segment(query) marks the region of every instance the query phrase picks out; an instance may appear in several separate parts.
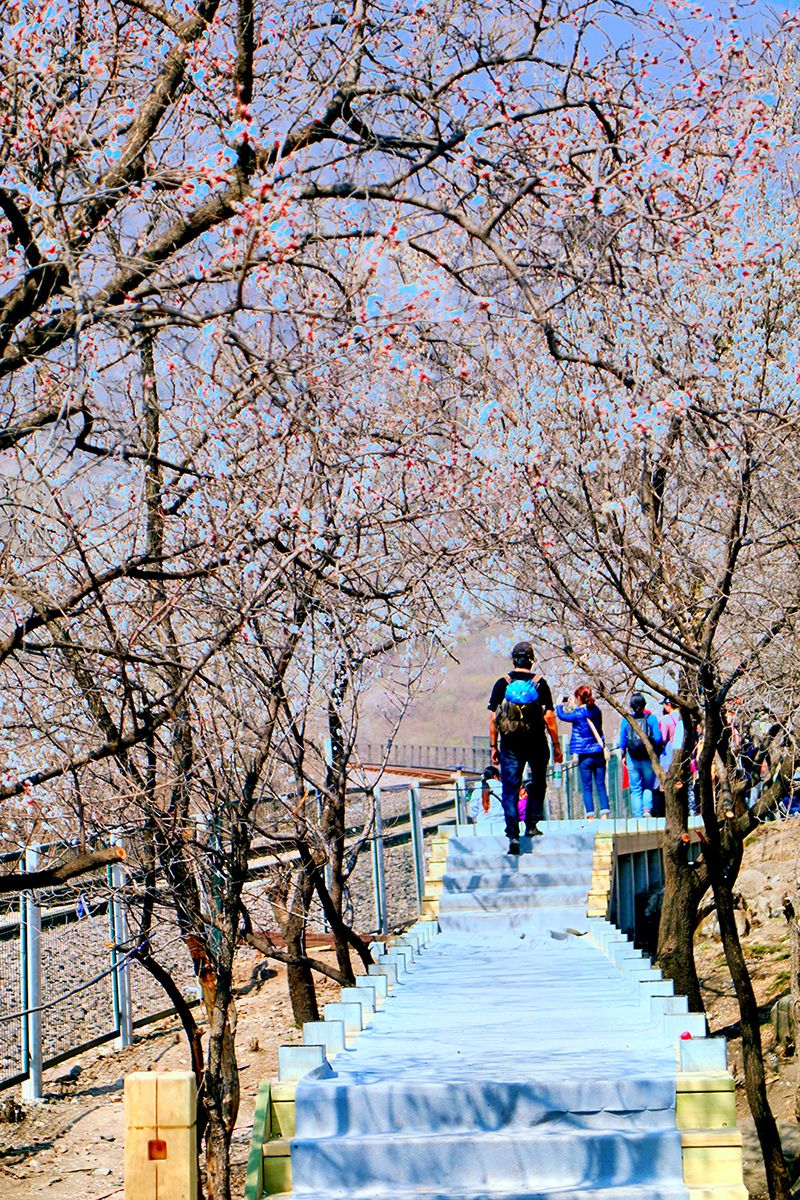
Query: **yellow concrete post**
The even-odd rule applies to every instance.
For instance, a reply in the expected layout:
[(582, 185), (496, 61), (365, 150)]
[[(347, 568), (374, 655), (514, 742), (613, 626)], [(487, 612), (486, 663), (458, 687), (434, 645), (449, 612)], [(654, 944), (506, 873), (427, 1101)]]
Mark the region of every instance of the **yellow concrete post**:
[(125, 1200), (197, 1200), (196, 1084), (193, 1072), (140, 1072), (126, 1076), (124, 1091), (125, 1123)]

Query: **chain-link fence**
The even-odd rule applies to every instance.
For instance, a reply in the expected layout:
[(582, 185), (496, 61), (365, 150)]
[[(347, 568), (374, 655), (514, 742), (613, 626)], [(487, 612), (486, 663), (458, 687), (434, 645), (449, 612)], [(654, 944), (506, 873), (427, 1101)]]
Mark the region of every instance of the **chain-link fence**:
[[(133, 1028), (173, 1011), (164, 990), (140, 964), (131, 961), (114, 946), (127, 935), (119, 927), (122, 909), (108, 896), (115, 891), (104, 871), (85, 878), (79, 895), (69, 887), (45, 889), (23, 895), (0, 916), (0, 1089), (22, 1082), (37, 1094), (42, 1070), (113, 1038), (124, 1039)], [(151, 940), (153, 952), (191, 1002), (196, 999), (194, 975), (186, 946), (164, 922), (157, 922)], [(43, 860), (57, 859), (64, 847), (45, 847)]]

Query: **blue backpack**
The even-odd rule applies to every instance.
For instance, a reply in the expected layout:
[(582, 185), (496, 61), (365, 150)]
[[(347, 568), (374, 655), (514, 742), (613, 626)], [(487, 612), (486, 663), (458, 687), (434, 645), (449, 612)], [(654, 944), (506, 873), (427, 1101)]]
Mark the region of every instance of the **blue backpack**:
[(505, 694), (495, 716), (495, 725), (501, 736), (506, 737), (518, 734), (529, 734), (543, 726), (543, 712), (539, 699), (537, 686), (532, 679), (509, 681)]

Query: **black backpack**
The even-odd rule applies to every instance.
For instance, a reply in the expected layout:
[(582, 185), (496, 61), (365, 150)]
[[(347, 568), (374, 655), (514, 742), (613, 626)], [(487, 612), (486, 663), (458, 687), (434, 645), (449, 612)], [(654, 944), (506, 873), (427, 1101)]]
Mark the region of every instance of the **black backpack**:
[[(634, 760), (649, 760), (649, 753), (642, 738), (630, 723), (626, 743), (626, 751)], [(641, 714), (637, 719), (640, 725), (648, 731), (656, 755), (661, 751), (661, 739), (656, 740), (645, 715)]]

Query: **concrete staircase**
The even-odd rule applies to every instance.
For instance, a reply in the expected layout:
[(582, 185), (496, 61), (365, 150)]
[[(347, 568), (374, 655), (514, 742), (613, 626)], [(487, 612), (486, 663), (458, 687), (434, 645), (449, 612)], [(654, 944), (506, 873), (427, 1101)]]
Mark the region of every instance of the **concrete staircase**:
[(587, 927), (587, 897), (591, 886), (595, 837), (593, 828), (571, 832), (546, 833), (538, 838), (522, 838), (520, 856), (507, 855), (508, 840), (502, 836), (450, 837), (438, 905), (439, 922), (442, 931), (463, 933), (516, 932), (527, 935), (570, 928), (583, 933)]
[(443, 934), (427, 947), (351, 1051), (336, 1055), (330, 1074), (299, 1081), (296, 1093), (296, 1127), (292, 1147), (293, 1196), (310, 1200), (336, 1197), (411, 1200), (657, 1200), (686, 1200), (679, 1133), (675, 1124), (675, 1050), (655, 1034), (614, 964), (577, 938), (493, 932), (489, 938)]
[(335, 1004), (325, 1005), (325, 1021), (304, 1026), (304, 1047), (281, 1047), (278, 1085), (262, 1084), (248, 1175), (247, 1200), (279, 1194), (299, 1200), (648, 1200), (748, 1200), (741, 1182), (741, 1139), (735, 1127), (734, 1082), (725, 1069), (725, 1039), (705, 1037), (705, 1022), (626, 938), (604, 918), (587, 919), (587, 898), (612, 868), (611, 844), (593, 827), (572, 826), (523, 843), (520, 857), (506, 855), (506, 838), (450, 828), (435, 841), (431, 865), (440, 925), (423, 921), (390, 945), (375, 946), (376, 964)]

